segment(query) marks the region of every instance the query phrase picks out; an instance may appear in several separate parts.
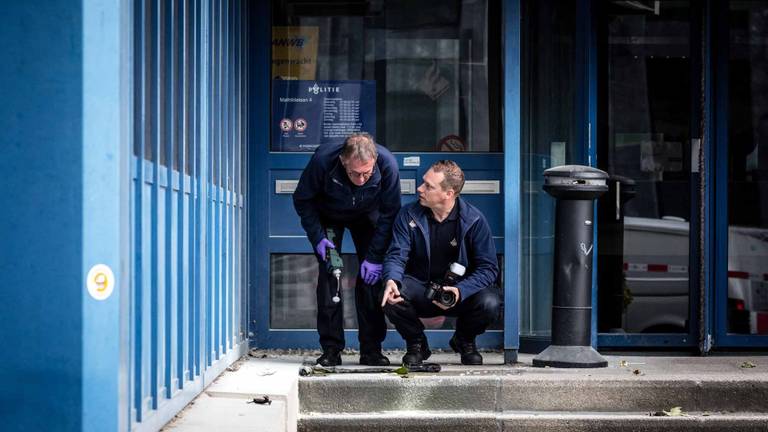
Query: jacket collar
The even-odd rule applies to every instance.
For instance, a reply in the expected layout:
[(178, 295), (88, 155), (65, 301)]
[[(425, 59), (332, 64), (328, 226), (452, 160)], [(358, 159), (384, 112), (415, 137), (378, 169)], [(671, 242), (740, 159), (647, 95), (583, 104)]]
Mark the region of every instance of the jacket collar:
[[(466, 266), (469, 264), (466, 249), (464, 242), (468, 231), (480, 218), (480, 212), (470, 204), (465, 202), (461, 197), (457, 197), (457, 203), (459, 206), (459, 223), (460, 227), (459, 246), (459, 253), (458, 262)], [(431, 255), (429, 245), (430, 244), (427, 214), (431, 210), (421, 205), (417, 202), (407, 208), (407, 210), (412, 222), (416, 224), (424, 237), (428, 262), (431, 262)]]
[[(457, 197), (457, 204), (459, 207), (459, 216), (461, 235), (463, 237), (468, 229), (480, 218), (480, 214), (478, 210), (466, 202), (461, 197)], [(422, 231), (426, 230), (428, 225), (427, 216), (430, 209), (421, 205), (417, 201), (413, 206), (409, 207), (408, 212), (412, 219), (421, 226)]]

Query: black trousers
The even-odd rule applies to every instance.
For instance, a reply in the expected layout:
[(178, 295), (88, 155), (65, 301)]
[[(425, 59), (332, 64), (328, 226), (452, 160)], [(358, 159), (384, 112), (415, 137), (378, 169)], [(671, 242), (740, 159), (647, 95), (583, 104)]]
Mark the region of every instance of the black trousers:
[(421, 340), (424, 336), (424, 327), (419, 318), (433, 317), (442, 315), (446, 316), (457, 317), (456, 328), (456, 334), (466, 340), (473, 340), (478, 335), (482, 334), (498, 318), (501, 305), (500, 297), (495, 288), (488, 287), (478, 292), (466, 299), (461, 299), (457, 305), (447, 310), (441, 309), (432, 303), (425, 295), (427, 285), (419, 280), (406, 275), (402, 283), (400, 294), (406, 301), (392, 305), (386, 304), (384, 308), (385, 314), (394, 325), (402, 337), (408, 342)]
[[(380, 305), (382, 287), (381, 280), (372, 285), (365, 284), (360, 276), (359, 268), (344, 268), (343, 274), (357, 274), (355, 286), (355, 302), (358, 324), (358, 336), (361, 352), (380, 351), (387, 330), (383, 312)], [(319, 266), (317, 285), (317, 327), (320, 338), (320, 344), (324, 351), (330, 348), (343, 349), (345, 345), (343, 322), (343, 304), (344, 292), (347, 291), (347, 299), (349, 287), (342, 286), (342, 300), (335, 304), (332, 299), (336, 292), (336, 278), (327, 272), (325, 262), (316, 255)], [(350, 232), (360, 265), (365, 258), (376, 227), (370, 218), (362, 217), (353, 221), (345, 222), (322, 220), (324, 229), (332, 228), (335, 233), (335, 245), (337, 250), (341, 250), (345, 227)]]

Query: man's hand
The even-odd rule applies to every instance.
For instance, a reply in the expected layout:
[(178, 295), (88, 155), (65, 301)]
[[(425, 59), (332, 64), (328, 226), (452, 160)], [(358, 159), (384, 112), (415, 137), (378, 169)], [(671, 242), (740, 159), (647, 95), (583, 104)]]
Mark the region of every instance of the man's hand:
[[(458, 304), (460, 302), (461, 298), (460, 292), (458, 288), (450, 286), (445, 286), (444, 285), (443, 290), (451, 292), (453, 292), (456, 298), (456, 302), (454, 306)], [(453, 306), (450, 307), (444, 305), (434, 300), (431, 302), (436, 305), (438, 307), (443, 310), (447, 310), (453, 307)]]
[(383, 265), (379, 264), (372, 263), (367, 260), (364, 260), (360, 268), (360, 275), (364, 282), (368, 285), (372, 285), (378, 281), (381, 276), (382, 269)]
[(401, 296), (397, 285), (395, 281), (391, 280), (387, 280), (381, 304), (381, 307), (384, 307), (386, 303), (392, 305), (405, 301)]
[(324, 262), (326, 259), (326, 248), (330, 247), (331, 248), (335, 249), (335, 245), (329, 240), (327, 238), (324, 238), (315, 246), (315, 250)]

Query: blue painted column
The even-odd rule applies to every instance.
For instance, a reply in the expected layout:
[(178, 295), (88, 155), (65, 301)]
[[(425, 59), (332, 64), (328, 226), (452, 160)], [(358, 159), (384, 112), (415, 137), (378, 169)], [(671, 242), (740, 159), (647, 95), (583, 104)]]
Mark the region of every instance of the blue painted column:
[[(127, 123), (121, 124), (131, 110), (125, 100), (127, 76), (121, 72), (124, 36), (120, 34), (123, 5), (118, 1), (84, 0), (80, 2), (53, 0), (42, 6), (33, 2), (6, 2), (0, 15), (0, 101), (0, 318), (0, 342), (4, 351), (0, 356), (0, 415), (3, 430), (109, 431), (127, 428), (127, 408), (121, 404), (126, 381), (124, 328), (127, 292), (127, 220), (128, 216)], [(114, 276), (103, 270), (91, 273), (93, 296), (88, 290), (87, 274), (98, 263), (110, 268)]]
[(504, 363), (513, 363), (517, 361), (517, 353), (519, 349), (519, 318), (521, 239), (520, 226), (521, 171), (520, 166), (521, 140), (520, 136), (521, 126), (520, 89), (521, 11), (521, 0), (507, 0), (503, 3), (504, 59), (504, 154), (505, 171), (504, 184), (504, 242), (505, 248), (504, 285)]

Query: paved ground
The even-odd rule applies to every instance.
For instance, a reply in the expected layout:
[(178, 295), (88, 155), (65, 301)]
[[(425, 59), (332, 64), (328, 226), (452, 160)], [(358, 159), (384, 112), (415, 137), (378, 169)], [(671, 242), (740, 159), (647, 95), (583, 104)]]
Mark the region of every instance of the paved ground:
[[(316, 351), (269, 351), (253, 350), (249, 357), (242, 359), (222, 375), (167, 426), (163, 430), (178, 432), (192, 432), (213, 430), (250, 431), (295, 431), (298, 411), (298, 371), (302, 361), (313, 360), (320, 354)], [(458, 377), (465, 376), (523, 375), (534, 379), (558, 381), (597, 381), (605, 379), (652, 380), (662, 379), (723, 381), (744, 380), (768, 381), (768, 356), (752, 355), (698, 357), (694, 356), (646, 355), (607, 355), (608, 367), (597, 369), (575, 369), (535, 368), (531, 366), (534, 355), (521, 354), (516, 365), (504, 365), (502, 353), (484, 352), (484, 366), (467, 367), (460, 364), (458, 354), (437, 351), (430, 360), (443, 365), (441, 375)], [(356, 354), (348, 352), (343, 357), (344, 366), (357, 367), (358, 359)], [(392, 363), (399, 363), (403, 351), (385, 351)], [(264, 396), (269, 396), (270, 404), (253, 403), (253, 398), (262, 401)]]

